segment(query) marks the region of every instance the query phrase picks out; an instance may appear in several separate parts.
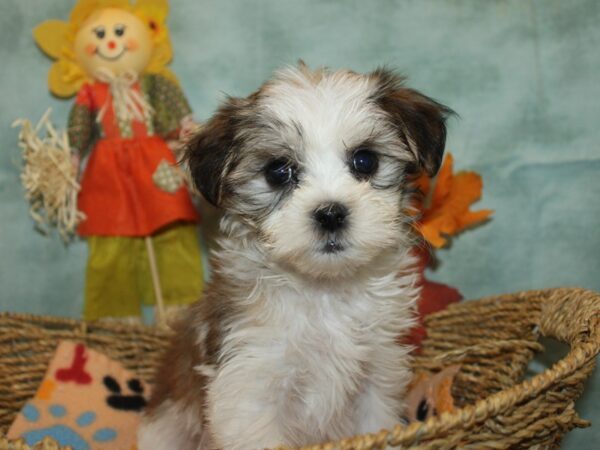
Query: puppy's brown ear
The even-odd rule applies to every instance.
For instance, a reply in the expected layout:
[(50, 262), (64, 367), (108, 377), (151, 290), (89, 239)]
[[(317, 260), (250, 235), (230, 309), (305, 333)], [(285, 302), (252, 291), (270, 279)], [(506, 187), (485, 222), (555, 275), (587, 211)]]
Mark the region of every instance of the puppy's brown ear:
[(184, 159), (187, 163), (191, 177), (196, 187), (208, 202), (217, 207), (221, 206), (225, 185), (225, 178), (235, 160), (236, 150), (236, 136), (240, 121), (240, 110), (244, 100), (240, 99), (229, 98), (225, 104), (221, 106), (212, 118), (206, 123), (198, 134), (192, 138), (188, 144)]
[(435, 175), (440, 167), (443, 156), (446, 138), (446, 119), (454, 113), (451, 109), (424, 95), (417, 91), (403, 86), (404, 78), (390, 71), (381, 69), (376, 71), (371, 75), (379, 82), (380, 86), (376, 101), (381, 108), (385, 110), (396, 127), (398, 132), (415, 159), (415, 172), (425, 171), (430, 176)]

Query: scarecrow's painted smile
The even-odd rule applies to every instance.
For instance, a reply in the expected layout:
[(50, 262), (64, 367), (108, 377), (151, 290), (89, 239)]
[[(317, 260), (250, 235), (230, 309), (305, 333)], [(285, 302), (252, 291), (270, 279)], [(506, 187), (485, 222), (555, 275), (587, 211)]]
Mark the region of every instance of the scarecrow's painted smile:
[(95, 53), (100, 57), (105, 60), (110, 61), (115, 61), (119, 59), (127, 50), (127, 49), (125, 46), (120, 53), (112, 57), (104, 55), (99, 49), (100, 48), (97, 48)]

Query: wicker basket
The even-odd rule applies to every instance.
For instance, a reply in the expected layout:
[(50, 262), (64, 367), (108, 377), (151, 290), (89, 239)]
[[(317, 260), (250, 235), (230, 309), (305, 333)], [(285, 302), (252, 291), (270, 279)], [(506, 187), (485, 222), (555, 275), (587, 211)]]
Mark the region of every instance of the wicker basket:
[[(340, 449), (383, 449), (388, 445), (411, 449), (492, 448), (552, 448), (558, 446), (563, 435), (574, 427), (583, 427), (589, 425), (576, 415), (574, 404), (594, 366), (595, 356), (600, 352), (600, 295), (582, 289), (553, 289), (510, 294), (457, 304), (427, 318), (426, 325), (428, 333), (422, 353), (414, 360), (415, 371), (436, 372), (447, 365), (460, 364), (462, 368), (456, 378), (452, 394), (459, 409), (428, 420), (375, 434), (352, 437), (342, 441), (307, 447), (311, 450)], [(147, 380), (151, 380), (154, 365), (165, 346), (167, 333), (148, 328), (102, 324), (88, 324), (76, 321), (26, 315), (0, 314), (0, 434), (5, 431), (22, 406), (35, 392), (59, 339), (80, 340), (118, 360)], [(544, 349), (537, 339), (541, 336), (554, 338), (571, 346), (568, 354), (551, 368), (526, 380), (526, 369), (534, 353)], [(0, 438), (0, 450), (9, 448), (8, 442)]]

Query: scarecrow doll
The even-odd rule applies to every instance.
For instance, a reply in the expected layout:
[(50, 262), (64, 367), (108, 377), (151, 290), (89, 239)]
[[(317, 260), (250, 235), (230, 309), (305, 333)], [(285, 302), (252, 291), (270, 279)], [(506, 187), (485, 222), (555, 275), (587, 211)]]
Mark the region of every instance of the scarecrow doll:
[[(50, 90), (59, 97), (77, 96), (67, 121), (68, 151), (75, 176), (69, 181), (77, 190), (77, 212), (69, 215), (79, 235), (87, 240), (89, 248), (86, 276), (84, 318), (90, 320), (108, 317), (139, 317), (143, 305), (157, 305), (159, 320), (164, 319), (165, 309), (189, 303), (199, 298), (204, 280), (197, 233), (198, 216), (170, 143), (179, 141), (192, 127), (191, 110), (174, 76), (164, 65), (170, 61), (172, 53), (165, 21), (168, 7), (166, 0), (139, 0), (134, 5), (127, 0), (79, 0), (71, 14), (69, 22), (52, 21), (44, 22), (34, 30), (34, 37), (42, 50), (57, 60), (49, 72)], [(21, 147), (36, 140), (49, 148), (48, 137), (40, 139), (23, 132), (27, 127), (22, 123)], [(63, 140), (55, 136), (53, 142), (55, 148)], [(49, 136), (58, 134), (48, 124)]]

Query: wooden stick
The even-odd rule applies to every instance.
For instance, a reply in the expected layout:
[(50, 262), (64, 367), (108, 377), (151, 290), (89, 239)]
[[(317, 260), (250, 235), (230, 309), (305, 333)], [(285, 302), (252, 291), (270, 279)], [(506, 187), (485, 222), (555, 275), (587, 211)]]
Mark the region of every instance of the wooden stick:
[(151, 236), (146, 236), (145, 240), (150, 266), (152, 279), (156, 301), (156, 323), (161, 326), (166, 327), (166, 319), (164, 301), (161, 288), (155, 252)]

